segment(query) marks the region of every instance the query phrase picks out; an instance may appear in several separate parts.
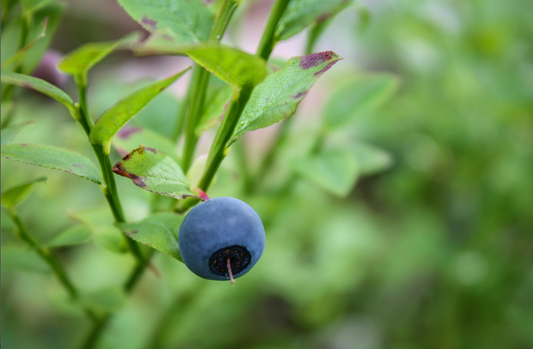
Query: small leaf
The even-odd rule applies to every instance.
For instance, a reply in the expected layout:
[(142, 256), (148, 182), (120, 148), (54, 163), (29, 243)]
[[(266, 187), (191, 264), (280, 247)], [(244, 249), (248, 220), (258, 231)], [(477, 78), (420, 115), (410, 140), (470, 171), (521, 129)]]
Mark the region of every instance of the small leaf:
[(1, 205), (10, 208), (14, 207), (27, 197), (30, 193), (32, 188), (35, 183), (46, 182), (47, 177), (39, 177), (39, 178), (21, 183), (2, 192), (1, 195)]
[(2, 129), (1, 132), (1, 145), (4, 145), (10, 143), (19, 132), (24, 128), (29, 125), (34, 123), (31, 121), (7, 127)]
[(296, 172), (335, 195), (343, 197), (350, 193), (358, 176), (358, 165), (353, 155), (349, 152), (345, 150), (328, 150), (310, 157), (296, 159), (291, 163)]
[(13, 246), (5, 247), (3, 246), (1, 250), (1, 261), (2, 269), (9, 269), (22, 270), (31, 272), (44, 273), (50, 273), (50, 268), (37, 253), (32, 250), (27, 249)]
[(145, 87), (123, 99), (106, 111), (97, 122), (90, 134), (90, 141), (94, 144), (105, 144), (109, 143), (115, 134), (132, 118), (138, 113), (154, 98), (163, 91), (181, 76), (190, 68), (188, 68), (168, 78), (157, 81)]
[(57, 67), (68, 74), (75, 75), (75, 76), (84, 75), (95, 65), (111, 53), (116, 49), (128, 47), (139, 39), (140, 35), (137, 31), (119, 40), (115, 41), (86, 44), (64, 57)]
[(291, 116), (295, 112), (298, 105), (318, 78), (341, 58), (331, 51), (327, 51), (300, 57), (294, 57), (289, 60), (284, 68), (270, 75), (260, 84), (253, 91), (249, 101), (246, 106), (234, 132), (227, 146), (231, 145), (236, 139), (246, 132), (269, 126)]
[(260, 58), (231, 47), (213, 44), (202, 44), (191, 46), (183, 50), (189, 57), (219, 78), (232, 86), (236, 90), (243, 86), (254, 86), (261, 82), (266, 75), (266, 70), (265, 61)]
[(57, 87), (41, 79), (21, 74), (9, 72), (1, 72), (1, 79), (2, 83), (5, 83), (24, 87), (32, 89), (44, 94), (49, 97), (54, 99), (64, 105), (72, 112), (74, 111), (74, 102), (70, 96), (63, 91)]
[(118, 223), (119, 228), (128, 236), (137, 241), (167, 254), (180, 261), (182, 261), (178, 245), (178, 234), (180, 226), (185, 216), (172, 213), (156, 213), (136, 223)]
[(127, 155), (131, 149), (133, 149), (139, 146), (139, 144), (143, 144), (149, 147), (161, 150), (164, 153), (168, 155), (178, 162), (178, 158), (176, 150), (176, 145), (172, 143), (169, 139), (153, 131), (144, 128), (132, 126), (126, 126), (119, 130), (113, 139), (113, 145), (119, 152), (123, 156)]
[(196, 158), (187, 173), (187, 179), (189, 180), (190, 184), (190, 188), (194, 189), (197, 188), (199, 182), (204, 172), (205, 167), (207, 162), (208, 156), (207, 154), (203, 154)]
[(121, 254), (128, 251), (127, 243), (120, 230), (114, 226), (114, 218), (107, 208), (99, 208), (68, 213), (72, 218), (88, 227), (92, 234), (90, 238), (95, 245), (104, 250)]
[(120, 5), (127, 11), (130, 16), (144, 27), (147, 31), (152, 32), (163, 30), (165, 31), (181, 44), (187, 44), (199, 42), (207, 40), (214, 25), (214, 16), (211, 10), (200, 0), (119, 0)]
[(394, 94), (397, 89), (399, 84), (397, 78), (391, 75), (385, 74), (374, 74), (376, 75), (361, 76), (340, 87), (332, 96), (326, 108), (326, 123), (331, 128), (339, 128), (349, 123), (362, 114), (369, 113), (376, 109), (389, 99)]
[(11, 70), (17, 69), (12, 67), (18, 67), (22, 63), (25, 56), (28, 50), (32, 48), (37, 42), (45, 37), (45, 33), (47, 24), (47, 19), (43, 25), (42, 30), (37, 36), (22, 48), (14, 55), (10, 58), (4, 62), (3, 62), (1, 66), (2, 70), (8, 69), (11, 67)]
[(47, 168), (60, 170), (87, 179), (101, 185), (101, 176), (95, 164), (85, 157), (75, 152), (61, 148), (46, 145), (34, 144), (8, 144), (1, 146), (1, 156), (6, 159)]
[(223, 117), (226, 108), (231, 98), (232, 90), (230, 86), (225, 85), (217, 90), (206, 102), (206, 106), (204, 111), (197, 126), (196, 131), (197, 135), (199, 135), (206, 130), (220, 123)]
[(155, 149), (147, 147), (140, 147), (127, 155), (113, 167), (113, 171), (119, 175), (132, 179), (133, 183), (141, 188), (154, 193), (171, 197), (178, 199), (182, 199), (188, 196), (197, 196), (189, 190), (189, 183), (178, 164), (172, 158), (161, 152)]
[(85, 225), (77, 225), (66, 230), (60, 233), (51, 239), (45, 246), (52, 247), (57, 247), (74, 245), (82, 243), (87, 241), (91, 235), (91, 229)]
[(355, 156), (358, 165), (359, 171), (361, 175), (372, 175), (383, 171), (391, 167), (393, 163), (392, 155), (388, 152), (375, 146), (365, 143), (357, 143), (350, 148), (351, 153)]
[(326, 1), (322, 0), (291, 0), (288, 5), (279, 22), (276, 32), (276, 38), (281, 41), (289, 38), (300, 32), (308, 26), (314, 23), (326, 21), (339, 13), (354, 2), (350, 0), (330, 0)]

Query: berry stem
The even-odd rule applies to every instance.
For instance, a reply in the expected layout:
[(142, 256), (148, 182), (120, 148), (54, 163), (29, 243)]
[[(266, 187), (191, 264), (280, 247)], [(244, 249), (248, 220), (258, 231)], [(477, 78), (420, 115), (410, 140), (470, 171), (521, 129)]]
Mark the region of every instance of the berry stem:
[(232, 285), (235, 284), (235, 280), (234, 280), (231, 267), (230, 258), (227, 258), (227, 267), (230, 279), (230, 281)]

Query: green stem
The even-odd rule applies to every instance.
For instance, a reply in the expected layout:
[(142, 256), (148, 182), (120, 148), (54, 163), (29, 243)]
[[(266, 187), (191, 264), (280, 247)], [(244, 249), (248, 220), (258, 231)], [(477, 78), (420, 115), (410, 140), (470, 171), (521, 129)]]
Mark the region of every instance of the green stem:
[[(38, 243), (27, 230), (13, 208), (12, 207), (9, 211), (10, 216), (17, 227), (18, 234), (32, 249), (36, 251), (51, 268), (59, 281), (67, 291), (72, 299), (75, 300), (79, 299), (79, 293), (78, 291), (53, 253), (47, 248), (40, 247)], [(89, 309), (85, 309), (86, 314), (93, 320), (96, 320), (96, 315)]]
[[(205, 102), (205, 98), (210, 76), (209, 72), (197, 64), (194, 69), (192, 79), (186, 99), (189, 104), (186, 115), (185, 124), (185, 139), (182, 158), (182, 171), (187, 172), (192, 163), (198, 139), (196, 132), (196, 128), (200, 120)], [(209, 38), (210, 41), (220, 41), (230, 21), (233, 14), (238, 6), (236, 0), (225, 0), (221, 8), (214, 26)], [(179, 139), (179, 134), (175, 134), (175, 139)]]
[(275, 36), (275, 32), (277, 28), (277, 25), (282, 16), (290, 1), (291, 0), (276, 0), (273, 6), (265, 29), (256, 54), (261, 57), (267, 61), (277, 41)]
[[(118, 194), (115, 178), (112, 171), (112, 166), (108, 147), (103, 145), (92, 144), (93, 150), (98, 160), (103, 178), (103, 183), (100, 187), (107, 201), (116, 222), (121, 223), (125, 222), (125, 217)], [(79, 105), (77, 109), (78, 115), (77, 119), (80, 123), (88, 137), (95, 124), (89, 112), (86, 94), (87, 86), (87, 80), (85, 75), (80, 75), (75, 77), (75, 82), (78, 87), (79, 97)], [(124, 237), (133, 255), (142, 263), (144, 258), (137, 243), (130, 238)]]

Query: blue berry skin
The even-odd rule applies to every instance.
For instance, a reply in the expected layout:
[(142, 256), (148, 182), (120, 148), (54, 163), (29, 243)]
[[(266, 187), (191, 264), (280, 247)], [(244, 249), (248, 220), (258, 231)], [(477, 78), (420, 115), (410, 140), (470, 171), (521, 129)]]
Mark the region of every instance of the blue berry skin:
[(213, 280), (229, 280), (227, 265), (227, 259), (229, 258), (234, 279), (247, 273), (257, 262), (263, 253), (265, 242), (265, 232), (260, 218), (252, 208), (242, 201), (229, 197), (220, 197), (207, 200), (199, 204), (189, 211), (181, 225), (178, 237), (178, 244), (183, 261), (192, 272), (203, 278)]

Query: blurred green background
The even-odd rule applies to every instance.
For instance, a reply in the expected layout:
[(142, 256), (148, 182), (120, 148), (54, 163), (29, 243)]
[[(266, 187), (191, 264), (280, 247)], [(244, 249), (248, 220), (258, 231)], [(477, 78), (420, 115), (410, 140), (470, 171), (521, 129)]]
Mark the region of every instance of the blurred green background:
[[(265, 225), (267, 240), (265, 253), (255, 268), (232, 287), (228, 283), (201, 280), (182, 264), (158, 252), (153, 259), (158, 274), (148, 270), (132, 296), (125, 301), (108, 293), (98, 303), (118, 310), (100, 344), (100, 348), (243, 348), (266, 349), (301, 348), (364, 349), (533, 348), (533, 3), (528, 0), (403, 0), (367, 0), (349, 8), (336, 17), (317, 44), (315, 51), (332, 50), (345, 58), (320, 79), (302, 103), (263, 186), (250, 195), (242, 192), (242, 177), (233, 151), (224, 163), (209, 196), (239, 197), (257, 210)], [(4, 261), (5, 252), (25, 247), (14, 235), (9, 220), (2, 219), (2, 348), (77, 348), (91, 327), (87, 319), (67, 299), (56, 279), (29, 261), (26, 270), (10, 268)], [(279, 193), (279, 186), (291, 173), (291, 161), (311, 146), (317, 126), (326, 113), (351, 113), (350, 104), (327, 102), (349, 98), (342, 82), (373, 73), (391, 73), (399, 79), (399, 89), (386, 103), (358, 114), (354, 123), (329, 137), (328, 144), (348, 149), (362, 143), (380, 148), (382, 159), (388, 166), (379, 173), (362, 175), (348, 197), (339, 198), (301, 178)], [(109, 220), (104, 198), (92, 183), (64, 173), (2, 160), (2, 188), (43, 175), (49, 176), (47, 184), (36, 184), (34, 193), (18, 208), (21, 218), (38, 240), (44, 242), (90, 215)], [(173, 73), (190, 64), (185, 57), (136, 58), (124, 52), (112, 55), (90, 73), (89, 102), (95, 116), (146, 81)], [(112, 0), (69, 1), (51, 47), (64, 54), (84, 43), (118, 38), (140, 27)], [(94, 159), (82, 130), (59, 104), (26, 90), (18, 100), (13, 122), (34, 121), (16, 140), (67, 147)], [(56, 250), (75, 283), (87, 293), (121, 285), (134, 263), (132, 256), (109, 251), (104, 232), (100, 241)], [(272, 2), (250, 0), (242, 5), (224, 40), (251, 53), (255, 50)], [(186, 88), (186, 78), (149, 105), (133, 122), (163, 134), (168, 133)], [(135, 221), (148, 215), (151, 194), (133, 186), (128, 179), (116, 178), (128, 220)], [(248, 156), (253, 167), (263, 155), (277, 130), (275, 126), (246, 137)], [(284, 59), (303, 54), (306, 32), (278, 45), (272, 57)], [(201, 140), (199, 154), (208, 151), (212, 132)], [(65, 88), (75, 96), (72, 81)]]

